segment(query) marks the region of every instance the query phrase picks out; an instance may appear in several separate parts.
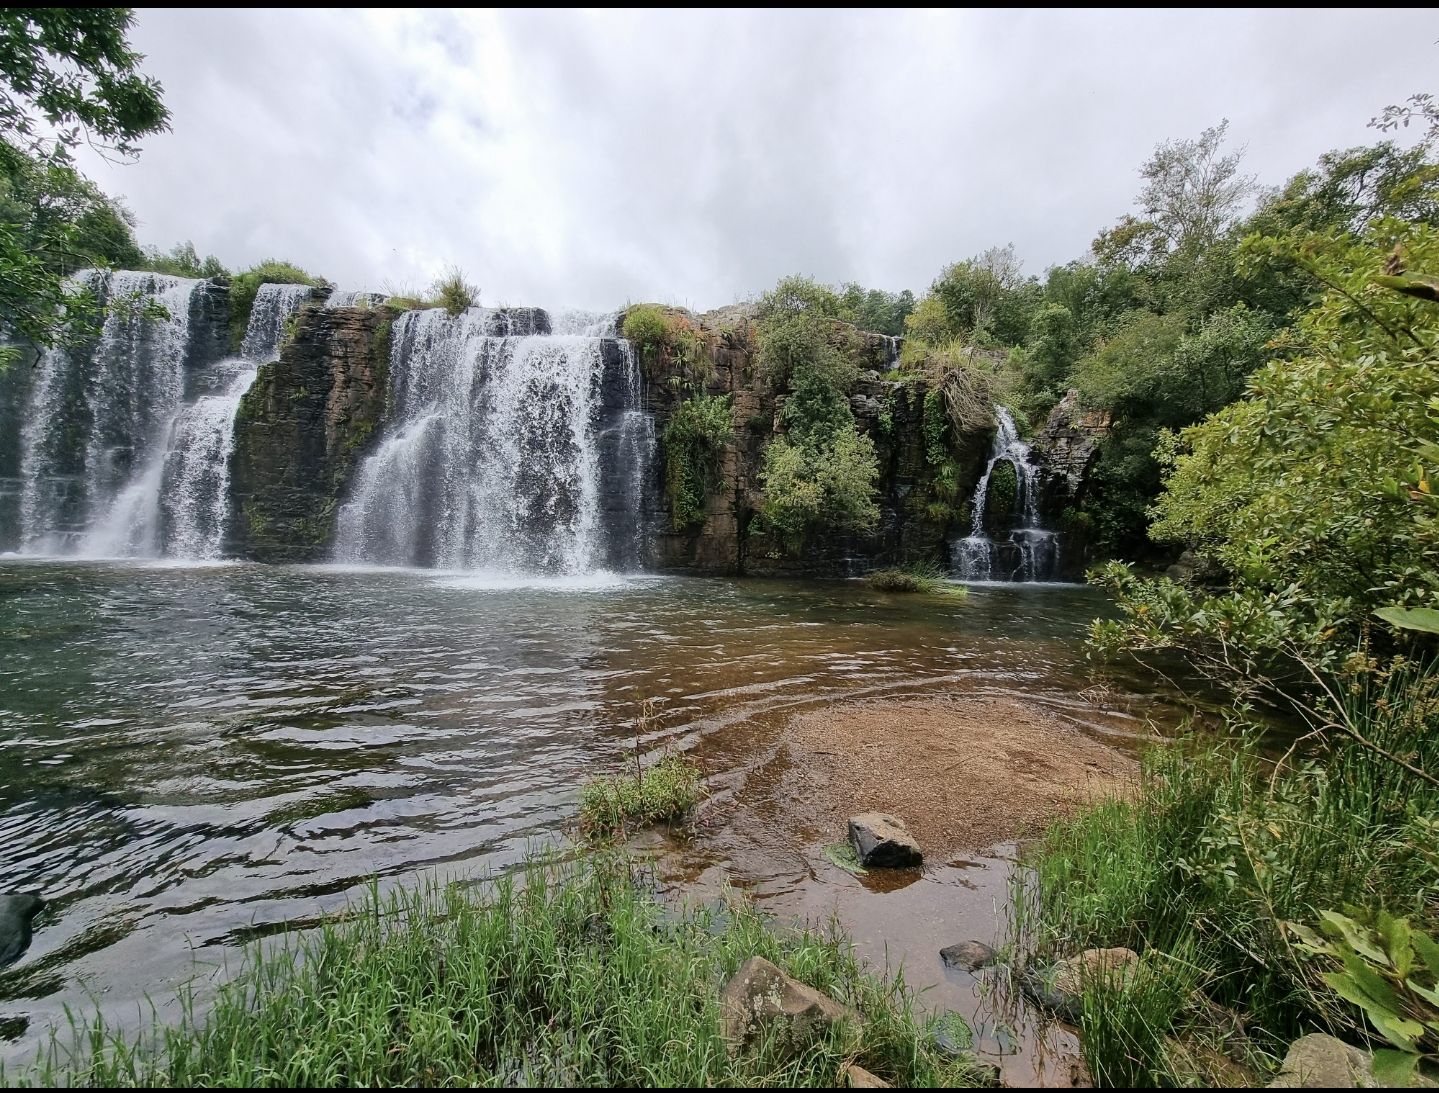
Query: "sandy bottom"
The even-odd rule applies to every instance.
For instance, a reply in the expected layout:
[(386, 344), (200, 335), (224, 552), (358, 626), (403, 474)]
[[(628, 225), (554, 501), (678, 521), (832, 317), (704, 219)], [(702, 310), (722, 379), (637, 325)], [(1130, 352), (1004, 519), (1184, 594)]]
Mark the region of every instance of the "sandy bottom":
[(1091, 736), (1050, 709), (1007, 696), (957, 695), (834, 705), (799, 714), (788, 724), (782, 745), (787, 749), (785, 790), (800, 826), (843, 833), (848, 815), (870, 810), (892, 813), (904, 820), (928, 856), (975, 850), (1039, 834), (1051, 819), (1070, 814), (1099, 797), (1129, 792), (1138, 768), (1133, 756)]

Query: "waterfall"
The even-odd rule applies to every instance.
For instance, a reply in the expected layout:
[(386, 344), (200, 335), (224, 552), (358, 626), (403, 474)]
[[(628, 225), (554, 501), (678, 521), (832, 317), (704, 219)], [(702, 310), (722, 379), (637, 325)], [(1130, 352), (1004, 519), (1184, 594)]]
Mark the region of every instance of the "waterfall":
[(305, 285), (261, 284), (255, 297), (241, 348), (241, 357), (257, 363), (263, 363), (276, 359), (285, 334), (285, 326), (311, 294), (312, 289)]
[[(23, 551), (35, 553), (70, 553), (81, 547), (88, 527), (108, 522), (117, 506), (133, 512), (140, 506), (131, 487), (135, 478), (144, 478), (181, 403), (190, 337), (191, 298), (202, 281), (142, 272), (90, 270), (74, 276), (71, 291), (90, 291), (106, 312), (93, 349), (53, 347), (42, 355), (28, 409), (23, 439), (20, 543)], [(148, 528), (135, 529), (141, 538), (154, 528)]]
[[(106, 309), (101, 333), (91, 348), (51, 349), (41, 359), (31, 397), (23, 440), (20, 544), (24, 552), (102, 557), (169, 557), (185, 559), (221, 558), (228, 522), (230, 456), (233, 449), (235, 413), (260, 364), (277, 358), (286, 322), (310, 294), (308, 286), (261, 285), (238, 357), (212, 363), (202, 358), (201, 339), (192, 328), (193, 300), (206, 282), (141, 272), (86, 271), (73, 278), (74, 288), (90, 290)], [(154, 303), (164, 307), (166, 318), (154, 313)]]
[[(1059, 568), (1058, 540), (1054, 532), (1042, 527), (1039, 516), (1038, 470), (1031, 461), (1031, 448), (1019, 436), (1011, 414), (1004, 407), (995, 406), (997, 428), (985, 469), (978, 483), (971, 503), (972, 523), (970, 535), (951, 544), (951, 565), (957, 576), (964, 580), (1010, 580), (1033, 581), (1052, 578)], [(1019, 517), (1018, 525), (1009, 530), (1007, 542), (997, 542), (987, 534), (986, 517), (990, 481), (996, 466), (1002, 462), (1010, 464), (1015, 471), (1016, 491), (1014, 511)]]
[(392, 329), (390, 371), (392, 415), (376, 451), (360, 467), (349, 499), (340, 512), (335, 558), (344, 562), (560, 574), (584, 573), (603, 566), (636, 567), (642, 563), (644, 502), (654, 443), (653, 423), (643, 409), (642, 377), (628, 343), (614, 337), (615, 317), (572, 313), (551, 317), (540, 309), (469, 309), (455, 318), (438, 309), (401, 315)]
[(323, 305), (325, 309), (358, 307), (363, 308), (376, 307), (385, 302), (389, 297), (382, 293), (358, 290), (345, 290), (337, 289), (332, 292)]

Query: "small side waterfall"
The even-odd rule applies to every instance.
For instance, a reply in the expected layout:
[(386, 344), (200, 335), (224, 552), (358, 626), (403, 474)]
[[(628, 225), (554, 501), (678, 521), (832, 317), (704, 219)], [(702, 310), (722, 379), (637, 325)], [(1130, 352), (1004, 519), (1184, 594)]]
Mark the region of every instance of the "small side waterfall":
[[(1019, 436), (1011, 414), (1003, 407), (995, 406), (997, 428), (986, 467), (977, 485), (972, 501), (972, 525), (970, 535), (951, 544), (951, 567), (961, 580), (1006, 580), (1035, 581), (1051, 579), (1058, 570), (1059, 556), (1057, 535), (1041, 526), (1038, 509), (1038, 470), (1031, 461), (1031, 448)], [(999, 463), (1008, 463), (1015, 472), (1015, 496), (1012, 512), (1018, 522), (1008, 530), (1007, 540), (997, 541), (990, 536), (986, 518), (991, 478)]]
[(265, 363), (278, 358), (280, 346), (284, 340), (286, 324), (310, 296), (313, 289), (305, 285), (261, 284), (256, 294), (241, 348), (241, 355), (244, 359), (258, 363)]
[(335, 289), (325, 301), (323, 306), (327, 309), (356, 307), (367, 308), (378, 306), (386, 301), (389, 297), (382, 293), (359, 290), (349, 290)]
[[(30, 402), (23, 444), (20, 546), (24, 552), (99, 557), (168, 557), (200, 560), (221, 558), (228, 522), (230, 460), (236, 411), (260, 364), (277, 358), (287, 321), (310, 294), (308, 286), (261, 285), (239, 356), (217, 362), (197, 358), (199, 340), (192, 329), (193, 300), (205, 282), (140, 272), (87, 271), (75, 277), (76, 286), (90, 290), (107, 309), (100, 336), (91, 350), (51, 350), (42, 359)], [(162, 305), (168, 318), (146, 313), (150, 304)]]
[(602, 567), (633, 568), (642, 564), (644, 497), (653, 460), (654, 425), (643, 409), (642, 377), (628, 343), (614, 337), (615, 317), (571, 313), (551, 319), (542, 309), (470, 309), (455, 318), (440, 310), (409, 312), (396, 321), (391, 337), (390, 379), (393, 414), (377, 450), (363, 464), (340, 515), (335, 556), (338, 561), (528, 573), (580, 574)]

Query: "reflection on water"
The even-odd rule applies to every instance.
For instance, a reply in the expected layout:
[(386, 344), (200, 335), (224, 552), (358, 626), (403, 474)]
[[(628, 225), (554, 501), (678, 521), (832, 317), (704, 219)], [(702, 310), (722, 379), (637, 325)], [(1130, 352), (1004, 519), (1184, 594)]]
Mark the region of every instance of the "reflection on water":
[[(722, 741), (728, 728), (829, 696), (915, 689), (939, 681), (1072, 695), (1088, 683), (1078, 637), (1102, 601), (1084, 588), (975, 588), (967, 603), (885, 596), (854, 582), (800, 584), (680, 578), (600, 579), (575, 587), (411, 571), (241, 566), (175, 567), (5, 561), (0, 573), (0, 891), (39, 890), (51, 901), (24, 961), (0, 975), (0, 1029), (41, 1029), (90, 991), (118, 1010), (148, 995), (163, 999), (195, 966), (220, 966), (253, 932), (337, 906), (368, 877), (404, 878), (422, 870), (467, 877), (510, 862), (564, 830), (583, 777), (616, 761), (629, 748), (642, 701), (653, 697), (661, 711), (651, 736)], [(24, 1051), (24, 1036), (0, 1047), (0, 1059)], [(1141, 713), (1149, 702), (1136, 688), (1124, 701)]]

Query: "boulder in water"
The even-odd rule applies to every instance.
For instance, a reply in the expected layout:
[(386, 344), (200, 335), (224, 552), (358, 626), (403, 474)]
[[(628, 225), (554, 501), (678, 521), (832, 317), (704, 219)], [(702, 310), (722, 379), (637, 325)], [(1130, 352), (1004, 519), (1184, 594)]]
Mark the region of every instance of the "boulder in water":
[(819, 991), (789, 976), (771, 962), (761, 957), (751, 957), (738, 970), (721, 992), (723, 1035), (731, 1051), (738, 1051), (756, 1035), (768, 1029), (799, 1048), (814, 1035), (838, 1023), (849, 1022), (857, 1029), (861, 1021), (856, 1013)]
[(917, 867), (922, 864), (922, 854), (916, 841), (908, 831), (903, 821), (893, 815), (871, 812), (852, 816), (848, 823), (850, 837), (861, 864), (867, 868), (896, 868)]
[(31, 938), (31, 921), (44, 906), (44, 900), (32, 893), (0, 894), (0, 969), (14, 962), (28, 949)]
[(976, 940), (969, 941), (948, 946), (939, 951), (945, 966), (971, 972), (994, 965), (997, 954), (992, 947)]

